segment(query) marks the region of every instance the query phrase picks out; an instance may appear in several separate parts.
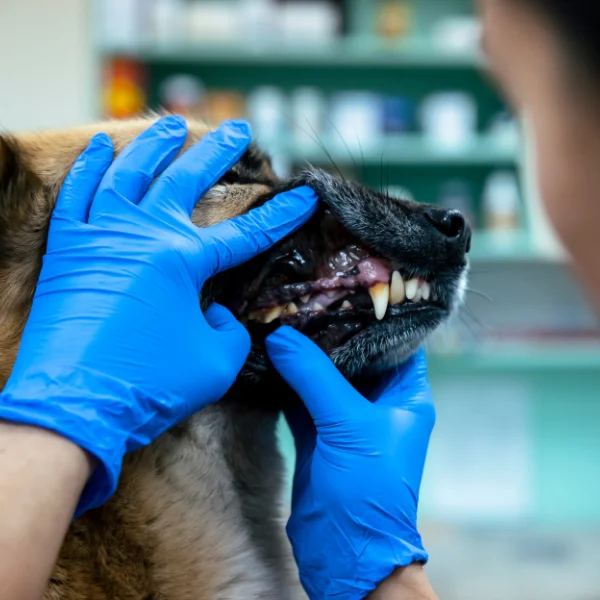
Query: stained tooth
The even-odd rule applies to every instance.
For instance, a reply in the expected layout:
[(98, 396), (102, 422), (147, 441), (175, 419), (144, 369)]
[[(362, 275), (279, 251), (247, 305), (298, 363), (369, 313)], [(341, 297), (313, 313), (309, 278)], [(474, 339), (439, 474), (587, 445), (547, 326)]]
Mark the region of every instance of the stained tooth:
[(336, 296), (336, 292), (334, 291), (327, 291), (326, 294), (330, 299), (335, 297)]
[(284, 306), (277, 306), (272, 308), (258, 311), (251, 312), (249, 315), (249, 319), (254, 321), (258, 321), (265, 324), (269, 324), (282, 315), (284, 311)]
[(277, 306), (265, 312), (264, 317), (263, 323), (268, 324), (279, 318), (284, 311), (284, 307), (280, 306)]
[(287, 305), (285, 312), (285, 314), (295, 314), (299, 312), (299, 308), (298, 307), (295, 303), (291, 302)]
[(423, 301), (427, 301), (430, 299), (431, 293), (431, 287), (429, 283), (428, 282), (424, 282), (421, 287), (422, 297)]
[(405, 286), (402, 277), (398, 271), (394, 271), (392, 275), (391, 281), (390, 294), (390, 301), (392, 305), (403, 303), (406, 297)]
[(383, 283), (379, 283), (369, 289), (369, 293), (372, 299), (375, 311), (375, 315), (378, 320), (382, 320), (386, 313), (389, 301), (389, 296), (390, 288), (388, 284)]
[(300, 297), (301, 302), (305, 304), (309, 301), (310, 297), (310, 294), (305, 295)]
[(411, 279), (405, 283), (406, 296), (409, 300), (413, 300), (415, 297), (419, 288), (419, 283), (417, 279)]
[(354, 308), (353, 307), (352, 304), (347, 300), (345, 300), (341, 306), (341, 309), (345, 310)]

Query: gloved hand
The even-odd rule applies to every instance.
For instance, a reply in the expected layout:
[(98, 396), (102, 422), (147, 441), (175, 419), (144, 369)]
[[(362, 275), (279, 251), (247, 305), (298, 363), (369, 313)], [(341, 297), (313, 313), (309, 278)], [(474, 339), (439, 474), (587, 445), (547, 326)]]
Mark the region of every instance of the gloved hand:
[(199, 303), (199, 293), (205, 280), (260, 253), (303, 223), (313, 213), (317, 201), (312, 190), (304, 187), (286, 194), (247, 214), (203, 230), (193, 225), (189, 216), (198, 200), (240, 158), (250, 142), (250, 130), (244, 122), (226, 122), (171, 164), (187, 137), (187, 124), (179, 117), (167, 117), (157, 122), (127, 147), (113, 163), (113, 143), (104, 133), (94, 137), (65, 180), (51, 220), (46, 255), (14, 369), (0, 397), (0, 419), (52, 429), (80, 446), (98, 459), (98, 465), (85, 490), (77, 513), (101, 505), (115, 490), (124, 454), (147, 444), (176, 423), (223, 396), (234, 381), (250, 350), (249, 334), (224, 307), (214, 304), (203, 315)]
[(310, 414), (302, 407), (287, 415), (296, 442), (297, 458), (292, 501), (292, 512), (287, 527), (304, 588), (311, 600), (362, 600), (396, 569), (428, 558), (416, 527), (419, 492), (425, 459), (435, 415), (422, 351), (385, 376), (366, 398), (347, 382), (326, 355), (306, 337), (289, 327), (282, 327), (267, 338), (267, 351), (274, 366), (304, 402)]

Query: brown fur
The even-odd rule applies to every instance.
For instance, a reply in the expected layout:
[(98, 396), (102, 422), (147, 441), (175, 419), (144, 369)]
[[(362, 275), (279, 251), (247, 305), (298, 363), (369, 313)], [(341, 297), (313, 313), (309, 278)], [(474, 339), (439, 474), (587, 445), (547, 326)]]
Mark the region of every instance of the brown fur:
[[(300, 594), (282, 524), (282, 512), (276, 500), (283, 466), (276, 450), (275, 429), (277, 414), (224, 405), (211, 407), (161, 437), (153, 445), (126, 458), (117, 494), (102, 508), (88, 512), (72, 524), (46, 595), (46, 600), (239, 600), (292, 598)], [(9, 376), (33, 296), (44, 250), (49, 218), (65, 176), (94, 133), (104, 131), (113, 139), (117, 153), (149, 125), (148, 119), (128, 122), (107, 122), (68, 131), (39, 133), (0, 137), (0, 390)], [(258, 167), (261, 183), (218, 186), (197, 206), (192, 219), (198, 226), (206, 226), (246, 212), (259, 198), (269, 192), (276, 179), (266, 159)], [(186, 149), (209, 130), (202, 124), (190, 123)]]

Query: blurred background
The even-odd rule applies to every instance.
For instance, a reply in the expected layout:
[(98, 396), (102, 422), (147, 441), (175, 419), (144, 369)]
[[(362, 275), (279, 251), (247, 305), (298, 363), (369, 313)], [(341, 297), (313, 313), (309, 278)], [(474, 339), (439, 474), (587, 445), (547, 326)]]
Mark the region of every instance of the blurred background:
[[(600, 534), (600, 344), (596, 320), (567, 268), (567, 261), (546, 222), (531, 175), (533, 160), (526, 142), (527, 123), (515, 121), (490, 83), (478, 47), (479, 25), (469, 0), (110, 0), (0, 0), (0, 129), (17, 130), (70, 126), (102, 118), (127, 118), (149, 109), (165, 109), (217, 122), (234, 116), (250, 119), (257, 142), (272, 153), (277, 171), (283, 175), (299, 170), (307, 161), (383, 189), (464, 211), (475, 231), (470, 289), (465, 310), (428, 344), (430, 371), (439, 416), (423, 483), (420, 526), (432, 558), (428, 570), (440, 597), (447, 599), (589, 600), (600, 597), (600, 574), (596, 565)], [(294, 451), (289, 432), (282, 426), (280, 443), (293, 470)]]

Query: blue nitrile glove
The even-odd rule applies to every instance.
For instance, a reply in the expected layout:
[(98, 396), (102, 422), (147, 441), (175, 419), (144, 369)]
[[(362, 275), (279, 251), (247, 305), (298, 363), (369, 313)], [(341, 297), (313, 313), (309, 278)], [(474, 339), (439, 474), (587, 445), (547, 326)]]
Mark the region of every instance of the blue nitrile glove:
[(428, 559), (416, 526), (419, 491), (430, 436), (435, 420), (435, 412), (428, 382), (424, 355), (421, 351), (400, 367), (384, 376), (377, 387), (366, 398), (347, 382), (325, 354), (307, 338), (289, 327), (282, 327), (267, 338), (267, 351), (275, 367), (302, 399), (310, 415), (303, 406), (287, 415), (296, 442), (297, 456), (291, 515), (287, 528), (303, 585), (311, 600), (362, 600), (398, 568), (416, 562), (424, 562)]
[(80, 446), (98, 459), (98, 466), (82, 497), (78, 512), (101, 505), (115, 490), (124, 454), (147, 444), (176, 423), (223, 396), (234, 381), (250, 351), (249, 334), (227, 309), (214, 303), (203, 315), (199, 303), (199, 293), (205, 280), (260, 253), (299, 226), (313, 213), (317, 200), (309, 187), (291, 191), (242, 216), (203, 230), (193, 225), (189, 216), (198, 200), (240, 158), (250, 142), (249, 126), (243, 122), (226, 122), (171, 164), (187, 137), (186, 121), (178, 117), (167, 117), (157, 122), (125, 149), (113, 163), (113, 143), (104, 133), (94, 137), (66, 179), (51, 220), (47, 249), (31, 310), (13, 371), (0, 397), (0, 419), (52, 429)]

